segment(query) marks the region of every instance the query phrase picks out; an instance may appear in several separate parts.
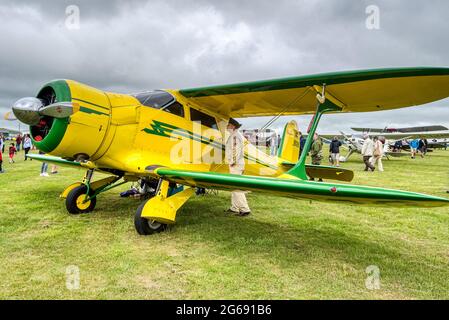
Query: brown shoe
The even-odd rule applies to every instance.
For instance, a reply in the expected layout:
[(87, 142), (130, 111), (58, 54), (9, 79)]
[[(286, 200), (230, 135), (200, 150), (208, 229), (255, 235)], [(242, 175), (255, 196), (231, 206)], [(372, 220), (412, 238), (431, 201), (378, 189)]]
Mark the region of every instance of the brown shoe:
[(238, 215), (243, 217), (246, 216), (250, 215), (251, 212), (250, 211), (248, 212), (240, 212)]

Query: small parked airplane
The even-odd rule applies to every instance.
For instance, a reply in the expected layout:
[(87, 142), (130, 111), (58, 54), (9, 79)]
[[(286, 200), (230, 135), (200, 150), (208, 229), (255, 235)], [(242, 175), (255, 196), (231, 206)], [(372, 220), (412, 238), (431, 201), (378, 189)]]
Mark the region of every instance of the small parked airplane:
[[(364, 112), (386, 110), (424, 104), (449, 97), (449, 68), (401, 68), (343, 72), (189, 89), (148, 91), (132, 95), (105, 92), (71, 80), (57, 80), (45, 84), (35, 97), (19, 99), (12, 107), (15, 117), (29, 125), (35, 147), (49, 155), (32, 155), (33, 159), (85, 169), (86, 173), (82, 182), (71, 184), (60, 195), (66, 199), (66, 209), (73, 214), (86, 213), (94, 209), (98, 195), (128, 181), (157, 182), (157, 191), (155, 196), (141, 204), (135, 215), (134, 223), (138, 234), (150, 234), (164, 230), (168, 224), (175, 223), (177, 211), (194, 193), (194, 187), (234, 190), (251, 190), (275, 195), (323, 201), (347, 202), (358, 205), (364, 204), (390, 206), (408, 205), (429, 207), (449, 204), (446, 198), (405, 191), (337, 183), (322, 183), (309, 181), (310, 177), (350, 181), (354, 175), (351, 171), (338, 168), (306, 165), (307, 152), (302, 152), (299, 159), (299, 134), (296, 123), (292, 120), (285, 128), (277, 157), (270, 156), (248, 143), (245, 149), (245, 175), (230, 175), (225, 159), (226, 127), (230, 118), (306, 114), (314, 113), (304, 150), (308, 151), (312, 145), (314, 133), (323, 114), (330, 112)], [(109, 177), (93, 182), (92, 178), (95, 171), (109, 173)]]

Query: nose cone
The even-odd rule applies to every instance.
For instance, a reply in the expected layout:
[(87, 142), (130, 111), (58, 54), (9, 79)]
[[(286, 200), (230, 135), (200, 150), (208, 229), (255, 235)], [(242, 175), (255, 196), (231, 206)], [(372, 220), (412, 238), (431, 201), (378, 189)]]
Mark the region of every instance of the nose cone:
[(22, 122), (31, 126), (39, 124), (40, 117), (39, 110), (44, 105), (40, 99), (32, 97), (26, 97), (28, 98), (23, 98), (15, 102), (12, 108), (14, 114), (18, 120)]

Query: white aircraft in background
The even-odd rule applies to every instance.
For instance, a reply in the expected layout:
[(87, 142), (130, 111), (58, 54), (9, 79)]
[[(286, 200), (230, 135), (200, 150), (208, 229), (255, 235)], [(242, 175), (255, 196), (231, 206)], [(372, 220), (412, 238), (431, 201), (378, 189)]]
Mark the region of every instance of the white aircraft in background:
[[(377, 135), (382, 136), (389, 141), (390, 145), (393, 146), (394, 142), (398, 141), (420, 139), (428, 139), (428, 148), (432, 149), (435, 148), (447, 148), (448, 141), (449, 135), (449, 130), (447, 127), (440, 125), (431, 125), (429, 126), (412, 127), (400, 128), (391, 128), (385, 127), (384, 129), (370, 128), (350, 128), (355, 131), (362, 132), (371, 136)], [(406, 144), (402, 147), (408, 148), (408, 144)]]
[(357, 132), (360, 132), (370, 134), (379, 133), (377, 134), (394, 133), (414, 133), (419, 132), (424, 133), (428, 132), (443, 131), (449, 130), (447, 127), (440, 125), (431, 125), (429, 126), (408, 127), (400, 128), (392, 128), (388, 127), (388, 126), (382, 129), (378, 128), (360, 128), (352, 127), (351, 129)]
[[(389, 132), (369, 134), (372, 137), (376, 135), (385, 139), (384, 148), (384, 156), (388, 159), (391, 157), (400, 157), (409, 156), (408, 152), (393, 151), (392, 148), (395, 142), (399, 140), (430, 139), (434, 140), (427, 143), (429, 147), (435, 147), (444, 148), (447, 143), (446, 141), (449, 137), (449, 130), (428, 131), (412, 132)], [(320, 135), (325, 139), (332, 139), (334, 136), (343, 141), (344, 146), (349, 150), (348, 155), (340, 157), (340, 161), (343, 162), (347, 161), (352, 154), (357, 153), (361, 154), (364, 141), (360, 134), (354, 135), (347, 135), (341, 131), (339, 135)], [(425, 128), (436, 127), (438, 126), (430, 126), (428, 127), (416, 127), (419, 128)], [(405, 129), (415, 129), (413, 128), (405, 128), (401, 130), (408, 131)], [(444, 139), (443, 142), (439, 142), (438, 139)], [(446, 128), (439, 125), (438, 128)], [(433, 141), (437, 139), (437, 143)]]

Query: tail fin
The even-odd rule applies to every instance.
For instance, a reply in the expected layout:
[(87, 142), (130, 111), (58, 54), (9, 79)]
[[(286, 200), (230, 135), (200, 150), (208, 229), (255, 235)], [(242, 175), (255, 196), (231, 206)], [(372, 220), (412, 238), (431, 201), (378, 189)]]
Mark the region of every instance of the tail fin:
[(296, 121), (292, 120), (286, 124), (278, 152), (278, 157), (282, 158), (282, 159), (292, 163), (296, 163), (299, 159), (300, 145), (300, 135)]

